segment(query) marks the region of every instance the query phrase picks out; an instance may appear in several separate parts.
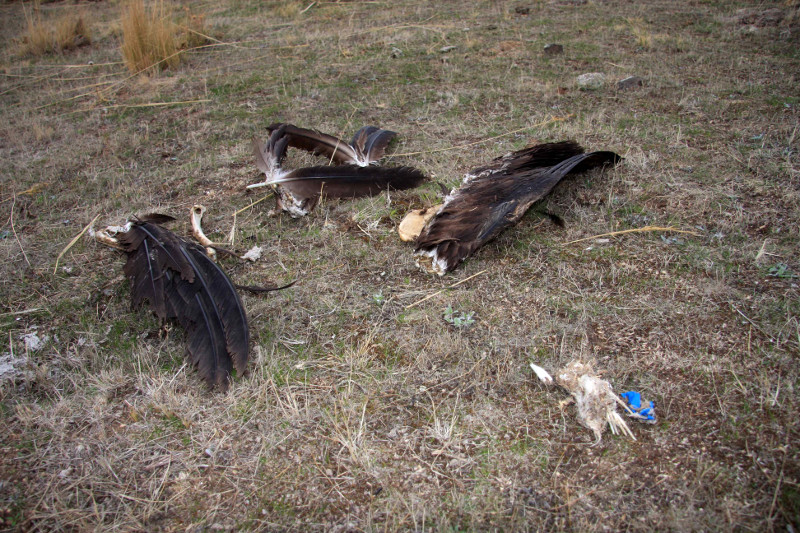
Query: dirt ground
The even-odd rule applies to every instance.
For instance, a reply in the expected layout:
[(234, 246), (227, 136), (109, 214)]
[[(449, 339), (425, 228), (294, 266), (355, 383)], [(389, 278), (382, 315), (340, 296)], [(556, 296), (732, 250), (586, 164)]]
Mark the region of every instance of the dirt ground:
[[(152, 73), (130, 73), (121, 56), (123, 2), (0, 3), (0, 327), (6, 341), (0, 351), (0, 529), (22, 531), (512, 531), (796, 531), (800, 526), (798, 222), (800, 218), (800, 18), (797, 0), (775, 2), (543, 0), (460, 2), (269, 2), (231, 0), (166, 4), (171, 19), (203, 29), (203, 40), (180, 53), (180, 63)], [(265, 254), (254, 264), (222, 255), (220, 264), (238, 284), (298, 283), (278, 293), (242, 296), (252, 332), (249, 370), (224, 393), (210, 392), (184, 358), (185, 334), (177, 324), (162, 324), (146, 309), (132, 308), (123, 255), (80, 233), (153, 211), (177, 217), (170, 229), (189, 237), (189, 208), (198, 202), (208, 207), (204, 228), (212, 238), (241, 253), (258, 244)], [(589, 150), (614, 150), (625, 158), (618, 166), (570, 177), (521, 220), (444, 278), (423, 273), (414, 263), (413, 246), (399, 241), (395, 228), (409, 209), (431, 206), (471, 168), (532, 143), (573, 139)], [(413, 165), (431, 178), (423, 187), (354, 201), (326, 200), (302, 220), (270, 213), (275, 203), (265, 189), (245, 189), (259, 179), (249, 140), (280, 120), (347, 138), (368, 123), (399, 132), (385, 165)], [(561, 391), (540, 384), (529, 367), (531, 361), (553, 372), (572, 361), (592, 361), (618, 393), (634, 389), (656, 404), (656, 424), (629, 423), (636, 440), (606, 432), (598, 446)], [(73, 49), (35, 55), (25, 47), (37, 16), (48, 28), (77, 13), (85, 18), (91, 38)], [(287, 167), (325, 163), (293, 149)], [(582, 88), (576, 78), (595, 71), (605, 76), (597, 88)], [(642, 79), (628, 89), (616, 84), (632, 75)], [(558, 214), (565, 224), (557, 227), (542, 211)], [(561, 54), (544, 52), (547, 44), (562, 44)]]

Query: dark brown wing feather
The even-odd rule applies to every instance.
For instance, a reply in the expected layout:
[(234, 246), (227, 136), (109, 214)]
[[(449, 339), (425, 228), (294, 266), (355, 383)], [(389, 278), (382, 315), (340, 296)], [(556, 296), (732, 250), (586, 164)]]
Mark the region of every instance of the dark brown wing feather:
[(357, 155), (363, 164), (369, 164), (378, 161), (384, 156), (386, 149), (391, 141), (398, 133), (392, 131), (381, 129), (374, 126), (364, 126), (356, 132), (350, 144), (354, 148)]
[(380, 167), (376, 166), (362, 167), (351, 165), (343, 165), (332, 167), (309, 167), (296, 170), (276, 182), (279, 186), (288, 190), (297, 198), (316, 198), (320, 195), (331, 198), (351, 198), (375, 195), (385, 190), (401, 190), (416, 187), (426, 180), (426, 176), (419, 170), (409, 167)]
[(256, 164), (259, 170), (265, 174), (269, 180), (279, 170), (285, 157), (289, 141), (289, 137), (285, 135), (285, 128), (280, 127), (272, 130), (270, 136), (266, 145), (254, 136), (252, 140), (254, 154), (256, 159)]
[(187, 351), (190, 359), (208, 385), (226, 389), (234, 366), (241, 374), (245, 369), (248, 356), (249, 332), (246, 315), (239, 296), (227, 275), (207, 257), (202, 247), (183, 239), (157, 224), (140, 220), (132, 223), (131, 229), (118, 237), (128, 258), (123, 270), (130, 280), (133, 304), (138, 307), (145, 299), (160, 319), (176, 319), (188, 333)]
[[(463, 260), (510, 225), (516, 223), (533, 203), (547, 195), (563, 177), (570, 173), (584, 170), (609, 163), (617, 163), (622, 158), (613, 152), (602, 151), (585, 154), (578, 153), (551, 166), (540, 166), (535, 164), (535, 159), (525, 163), (524, 169), (511, 172), (501, 169), (473, 179), (454, 192), (436, 216), (430, 220), (416, 241), (416, 255), (431, 261), (435, 265), (430, 268), (440, 274), (452, 270)], [(561, 156), (554, 155), (545, 148), (539, 150), (538, 160), (551, 162)], [(556, 147), (556, 153), (569, 153), (570, 149), (562, 152), (560, 147)], [(506, 162), (513, 166), (518, 163), (511, 160)]]
[(317, 155), (323, 156), (339, 164), (356, 163), (356, 155), (354, 149), (344, 141), (333, 136), (314, 130), (299, 127), (289, 124), (275, 123), (266, 128), (271, 132), (283, 127), (284, 134), (287, 138), (289, 146), (307, 151)]
[(569, 140), (555, 143), (544, 143), (506, 154), (492, 160), (489, 164), (475, 168), (469, 171), (468, 176), (478, 176), (496, 171), (513, 172), (529, 169), (553, 166), (570, 157), (583, 153), (584, 149), (575, 141)]

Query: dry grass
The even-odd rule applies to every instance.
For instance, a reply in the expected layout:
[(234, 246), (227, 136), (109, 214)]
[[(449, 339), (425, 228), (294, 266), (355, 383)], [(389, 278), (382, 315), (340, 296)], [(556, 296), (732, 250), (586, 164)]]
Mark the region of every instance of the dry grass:
[(171, 7), (165, 5), (163, 0), (146, 5), (144, 0), (131, 0), (123, 10), (121, 22), (122, 32), (122, 54), (126, 65), (131, 73), (153, 73), (157, 71), (175, 67), (180, 63), (183, 51), (193, 49), (209, 43), (214, 39), (208, 33), (205, 14), (192, 12), (190, 8), (186, 7), (176, 15)]
[(163, 0), (158, 1), (146, 6), (144, 0), (130, 0), (123, 10), (121, 26), (123, 35), (121, 49), (125, 63), (131, 73), (150, 72), (176, 67), (180, 61), (178, 42), (178, 28), (171, 19), (172, 15), (171, 8), (165, 6)]
[(36, 2), (31, 11), (25, 10), (26, 31), (20, 39), (18, 47), (18, 53), (23, 56), (39, 56), (50, 53), (59, 53), (77, 48), (91, 43), (91, 31), (84, 14), (73, 10), (57, 16), (43, 19), (40, 6)]
[[(798, 226), (800, 217), (799, 104), (794, 73), (800, 70), (790, 2), (773, 3), (790, 19), (769, 27), (762, 3), (590, 2), (533, 2), (528, 12), (503, 2), (321, 2), (271, 3), (232, 0), (205, 5), (201, 18), (175, 12), (164, 17), (207, 36), (209, 26), (237, 43), (192, 52), (201, 60), (161, 77), (133, 77), (120, 61), (116, 33), (121, 6), (110, 1), (92, 5), (96, 42), (69, 54), (22, 59), (9, 42), (0, 79), (0, 298), (1, 368), (15, 367), (0, 378), (0, 530), (525, 531), (797, 530), (800, 508), (798, 432), (800, 332)], [(273, 121), (289, 121), (349, 138), (361, 125), (374, 124), (400, 133), (391, 163), (415, 165), (450, 188), (465, 170), (529, 143), (573, 138), (590, 149), (612, 149), (627, 157), (617, 168), (567, 179), (544, 203), (567, 223), (559, 229), (534, 211), (445, 278), (426, 276), (414, 266), (410, 247), (396, 239), (395, 227), (407, 210), (440, 202), (438, 185), (356, 201), (326, 201), (304, 220), (267, 216), (272, 199), (244, 209), (262, 196), (244, 191), (257, 177), (248, 141)], [(119, 223), (132, 214), (162, 211), (178, 217), (173, 230), (189, 235), (188, 208), (197, 202), (209, 208), (203, 226), (211, 239), (222, 240), (235, 224), (235, 248), (264, 247), (262, 260), (245, 264), (223, 256), (220, 264), (240, 284), (299, 281), (290, 289), (265, 296), (243, 295), (253, 336), (250, 369), (224, 394), (209, 394), (183, 358), (184, 334), (175, 326), (162, 327), (149, 312), (132, 310), (120, 255), (83, 238), (55, 259), (98, 213), (98, 224)], [(616, 390), (634, 389), (657, 402), (658, 424), (632, 426), (637, 442), (606, 435), (598, 447), (558, 392), (543, 388), (530, 377), (529, 361), (553, 370), (575, 359), (594, 359)], [(595, 92), (573, 90), (575, 76), (596, 70), (610, 77), (607, 86)], [(27, 23), (19, 4), (9, 4), (0, 22), (4, 35)], [(644, 78), (644, 86), (618, 92), (613, 81), (632, 75)], [(43, 4), (42, 20), (54, 20), (73, 6)], [(291, 150), (286, 166), (318, 164), (317, 158)], [(445, 318), (448, 308), (473, 319), (460, 327)], [(542, 54), (547, 42), (565, 45), (559, 57)], [(693, 233), (642, 230), (673, 226)]]

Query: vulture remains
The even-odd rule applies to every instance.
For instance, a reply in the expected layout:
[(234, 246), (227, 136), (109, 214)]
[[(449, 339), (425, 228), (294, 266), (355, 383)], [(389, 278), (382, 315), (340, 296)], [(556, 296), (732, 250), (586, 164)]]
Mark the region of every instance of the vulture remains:
[[(577, 360), (571, 362), (557, 372), (555, 382), (572, 395), (571, 401), (561, 401), (561, 407), (572, 402), (576, 403), (578, 421), (594, 433), (595, 439), (594, 446), (600, 443), (604, 429), (607, 425), (614, 435), (621, 434), (637, 440), (623, 418), (616, 412), (616, 404), (621, 405), (629, 415), (633, 413), (613, 390), (609, 382), (601, 378), (599, 373), (594, 370), (593, 362), (583, 363)], [(553, 377), (544, 369), (533, 363), (529, 363), (532, 369), (542, 383), (549, 386), (554, 383)]]
[(357, 131), (349, 144), (333, 136), (309, 129), (298, 127), (290, 124), (276, 123), (267, 127), (270, 133), (282, 127), (289, 146), (307, 151), (316, 155), (321, 155), (338, 164), (351, 164), (363, 167), (376, 162), (382, 158), (389, 143), (398, 133), (373, 126), (364, 126)]
[[(282, 169), (281, 165), (288, 145), (292, 143), (293, 134), (288, 133), (290, 126), (281, 125), (273, 129), (266, 146), (254, 137), (253, 142), (257, 166), (265, 175), (266, 181), (251, 185), (247, 188), (270, 186), (275, 189), (277, 198), (277, 208), (286, 211), (295, 218), (307, 215), (312, 210), (321, 197), (334, 198), (354, 198), (374, 195), (386, 190), (401, 190), (416, 187), (426, 180), (425, 174), (411, 167), (399, 167), (361, 166), (350, 164), (335, 166), (324, 166), (306, 167), (291, 171)], [(378, 130), (370, 134), (365, 134), (368, 141), (370, 136), (385, 130)], [(370, 131), (363, 128), (359, 131)]]
[(611, 151), (584, 152), (583, 148), (572, 140), (538, 145), (505, 155), (469, 172), (460, 187), (447, 196), (443, 205), (423, 229), (416, 241), (415, 253), (418, 265), (425, 270), (442, 275), (456, 268), (461, 262), (507, 227), (519, 221), (531, 205), (545, 196), (567, 175), (607, 164), (615, 164), (623, 158)]
[(159, 224), (175, 219), (166, 215), (149, 214), (130, 222), (121, 228), (110, 228), (117, 235), (111, 236), (108, 230), (98, 232), (95, 237), (106, 244), (119, 248), (128, 255), (123, 270), (130, 282), (133, 306), (140, 306), (145, 299), (159, 319), (176, 319), (188, 334), (187, 356), (209, 388), (217, 387), (227, 391), (233, 368), (241, 375), (245, 371), (249, 347), (249, 330), (246, 314), (233, 282), (207, 255), (203, 247), (180, 237)]

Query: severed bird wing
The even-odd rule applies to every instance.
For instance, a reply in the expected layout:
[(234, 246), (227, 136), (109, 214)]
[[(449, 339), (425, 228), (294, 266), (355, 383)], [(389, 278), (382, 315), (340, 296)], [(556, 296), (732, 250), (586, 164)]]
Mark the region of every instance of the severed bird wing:
[(584, 149), (574, 141), (569, 140), (560, 142), (540, 144), (517, 151), (509, 153), (494, 159), (489, 164), (469, 170), (468, 177), (472, 178), (500, 171), (508, 173), (528, 169), (552, 166), (570, 157), (583, 153)]
[(240, 373), (245, 372), (249, 347), (249, 330), (245, 310), (232, 282), (219, 266), (209, 259), (201, 246), (185, 240), (158, 224), (150, 216), (131, 222), (130, 229), (117, 237), (128, 257), (123, 270), (130, 280), (133, 306), (141, 305), (147, 299), (152, 310), (162, 319), (176, 319), (188, 333), (187, 352), (190, 360), (209, 387), (217, 386), (222, 390), (227, 390), (233, 367)]
[[(621, 157), (612, 152), (600, 151), (586, 154), (580, 152), (550, 166), (535, 165), (535, 160), (518, 166), (516, 171), (496, 170), (472, 178), (451, 194), (439, 212), (431, 219), (417, 239), (415, 253), (418, 263), (422, 268), (440, 275), (452, 270), (461, 262), (484, 244), (521, 218), (532, 204), (545, 196), (568, 174), (619, 161)], [(562, 150), (564, 143), (553, 143), (537, 150), (539, 160), (551, 163), (574, 149)], [(506, 162), (511, 166), (518, 165), (518, 161), (511, 160)]]

